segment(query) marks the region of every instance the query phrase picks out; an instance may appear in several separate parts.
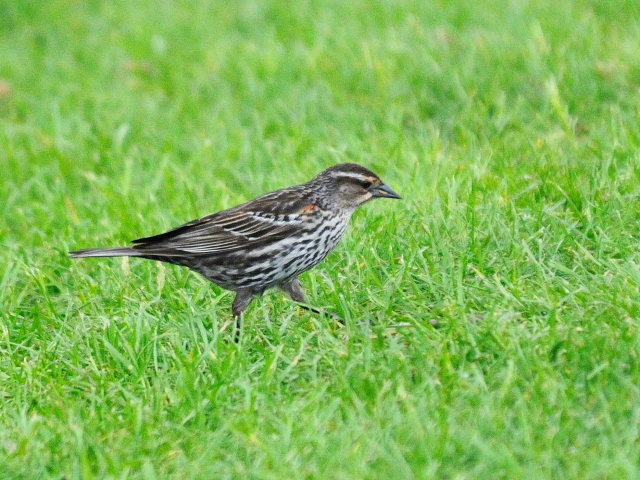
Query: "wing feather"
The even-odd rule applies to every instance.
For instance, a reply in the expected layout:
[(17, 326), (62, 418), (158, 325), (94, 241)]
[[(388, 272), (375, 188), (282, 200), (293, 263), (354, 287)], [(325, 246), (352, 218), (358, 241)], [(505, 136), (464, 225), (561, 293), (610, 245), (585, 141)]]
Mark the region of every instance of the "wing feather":
[[(297, 233), (303, 220), (301, 212), (314, 202), (305, 199), (303, 195), (291, 195), (288, 202), (280, 202), (277, 209), (274, 194), (279, 192), (272, 192), (240, 206), (203, 217), (184, 224), (159, 235), (133, 240), (133, 248), (143, 254), (176, 256), (187, 255), (223, 255), (256, 245), (266, 245)], [(319, 209), (312, 209), (312, 214), (317, 214)]]

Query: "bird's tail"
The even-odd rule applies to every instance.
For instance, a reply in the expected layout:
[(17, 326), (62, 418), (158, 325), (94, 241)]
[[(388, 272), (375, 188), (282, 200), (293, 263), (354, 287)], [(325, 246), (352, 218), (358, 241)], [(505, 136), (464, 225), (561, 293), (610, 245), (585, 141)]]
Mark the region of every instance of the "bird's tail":
[(95, 248), (83, 249), (69, 252), (69, 256), (72, 258), (95, 257), (106, 257), (129, 256), (139, 256), (140, 252), (130, 247), (119, 247), (115, 248)]

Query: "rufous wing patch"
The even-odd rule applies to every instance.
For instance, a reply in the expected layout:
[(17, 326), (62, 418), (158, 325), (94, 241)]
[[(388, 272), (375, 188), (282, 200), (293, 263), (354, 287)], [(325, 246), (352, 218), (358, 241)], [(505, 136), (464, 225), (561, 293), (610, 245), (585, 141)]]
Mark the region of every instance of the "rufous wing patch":
[(312, 204), (302, 210), (300, 213), (302, 214), (306, 214), (311, 212), (315, 207), (316, 209), (316, 205)]

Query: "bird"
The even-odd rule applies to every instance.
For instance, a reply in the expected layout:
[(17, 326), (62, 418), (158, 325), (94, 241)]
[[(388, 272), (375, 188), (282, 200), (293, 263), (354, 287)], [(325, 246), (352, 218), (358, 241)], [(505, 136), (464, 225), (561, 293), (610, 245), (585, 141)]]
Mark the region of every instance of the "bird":
[(376, 198), (402, 199), (403, 198), (369, 169), (356, 163), (341, 163), (329, 167), (307, 182), (267, 193), (240, 205), (195, 219), (160, 234), (133, 240), (130, 246), (111, 248), (88, 248), (69, 252), (70, 258), (101, 257), (136, 257), (164, 262), (189, 268), (220, 287), (236, 293), (231, 307), (236, 324), (236, 343), (239, 338), (243, 314), (253, 299), (262, 295), (267, 289), (278, 288), (290, 296), (293, 301), (315, 312), (326, 313), (318, 308), (307, 306), (299, 275), (320, 263), (336, 246), (342, 237), (355, 210), (362, 205)]

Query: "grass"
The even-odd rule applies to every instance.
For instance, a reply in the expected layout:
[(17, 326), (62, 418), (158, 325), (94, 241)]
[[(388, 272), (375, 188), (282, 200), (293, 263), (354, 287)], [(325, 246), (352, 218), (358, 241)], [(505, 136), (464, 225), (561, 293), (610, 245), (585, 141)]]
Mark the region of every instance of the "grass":
[[(307, 2), (97, 2), (0, 0), (0, 399), (0, 479), (235, 479), (640, 479), (640, 256), (638, 252), (640, 195), (640, 9), (634, 0), (441, 1)], [(65, 253), (74, 248), (118, 245), (308, 178), (331, 164), (349, 160), (369, 165), (406, 199), (402, 202), (378, 201), (357, 211), (347, 237), (322, 265), (302, 277), (312, 302), (332, 308), (348, 320), (344, 328), (296, 308), (279, 293), (270, 293), (249, 308), (241, 344), (231, 343), (230, 294), (179, 267), (114, 259), (71, 261)], [(358, 321), (377, 317), (379, 325), (365, 329)], [(391, 335), (386, 327), (408, 322)]]

